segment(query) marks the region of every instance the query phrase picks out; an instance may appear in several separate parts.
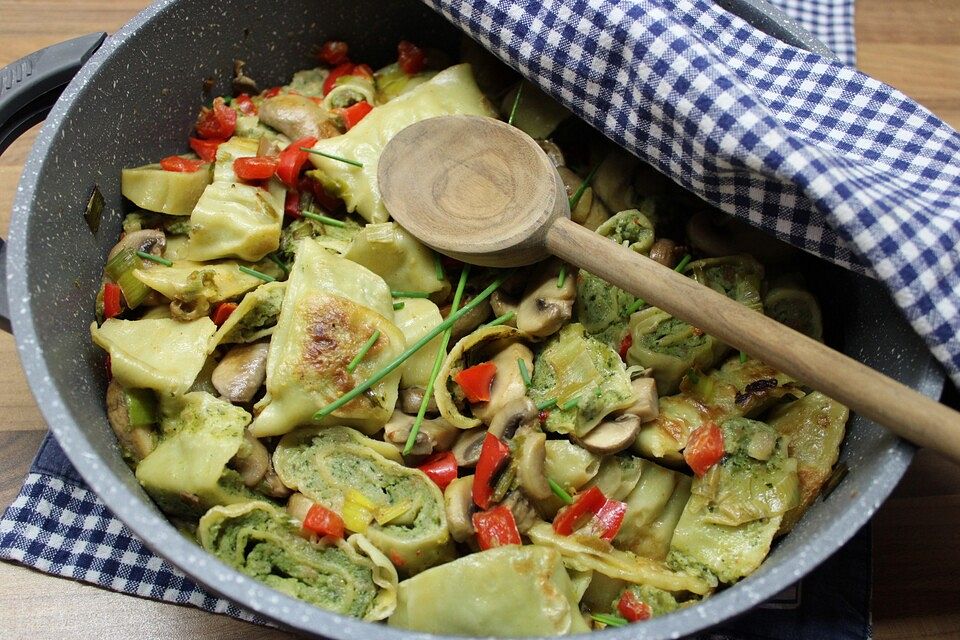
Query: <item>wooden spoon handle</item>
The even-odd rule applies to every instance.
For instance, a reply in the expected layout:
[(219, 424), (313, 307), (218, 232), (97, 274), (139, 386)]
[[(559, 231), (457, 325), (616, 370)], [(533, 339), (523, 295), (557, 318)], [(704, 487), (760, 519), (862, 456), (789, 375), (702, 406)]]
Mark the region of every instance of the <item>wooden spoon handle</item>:
[(631, 293), (814, 388), (843, 403), (853, 410), (918, 445), (938, 450), (960, 464), (960, 414), (904, 385), (804, 335), (742, 305), (715, 291), (652, 260), (609, 241), (566, 218), (560, 218), (553, 223), (546, 236), (547, 249), (553, 254)]

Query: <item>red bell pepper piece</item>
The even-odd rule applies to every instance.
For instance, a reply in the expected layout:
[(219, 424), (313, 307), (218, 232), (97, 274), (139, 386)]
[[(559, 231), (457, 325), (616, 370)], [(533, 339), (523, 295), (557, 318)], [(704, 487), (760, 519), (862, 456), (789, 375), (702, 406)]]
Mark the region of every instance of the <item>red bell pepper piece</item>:
[(369, 79), (373, 79), (374, 75), (373, 69), (367, 64), (356, 64), (351, 74), (352, 75), (362, 77)]
[(285, 214), (296, 220), (301, 217), (300, 212), (300, 195), (298, 191), (292, 189), (287, 191), (285, 198), (285, 203), (284, 208)]
[(243, 180), (266, 180), (273, 176), (277, 169), (279, 164), (278, 158), (267, 156), (254, 156), (252, 157), (243, 157), (235, 159), (233, 163), (233, 167), (237, 176)]
[(203, 108), (197, 121), (196, 128), (199, 137), (205, 139), (228, 139), (235, 133), (237, 114), (234, 109), (227, 107), (222, 96), (214, 99), (212, 108)]
[(627, 333), (623, 338), (620, 343), (618, 352), (622, 360), (626, 362), (627, 354), (633, 343), (632, 333)]
[(423, 472), (443, 491), (458, 475), (458, 467), (456, 459), (453, 453), (448, 451), (436, 453), (428, 458), (420, 465), (417, 468)]
[(522, 544), (514, 516), (509, 508), (502, 504), (492, 509), (473, 514), (472, 519), (473, 524), (481, 551), (501, 546), (513, 544), (518, 545)]
[(708, 422), (691, 433), (683, 453), (686, 462), (698, 477), (703, 476), (709, 468), (721, 460), (725, 452), (724, 447), (723, 434), (720, 428), (713, 422)]
[(605, 504), (607, 500), (600, 489), (594, 486), (578, 496), (574, 503), (560, 510), (554, 520), (553, 527), (556, 532), (562, 535), (570, 535), (588, 518), (592, 518)]
[(424, 68), (426, 60), (426, 56), (422, 49), (410, 42), (406, 41), (401, 41), (398, 45), (398, 65), (403, 72), (409, 75), (419, 73)]
[(121, 295), (122, 291), (119, 285), (114, 283), (105, 283), (103, 294), (103, 314), (106, 319), (113, 318), (119, 315), (122, 311)]
[(373, 108), (367, 101), (360, 101), (348, 107), (340, 109), (339, 112), (343, 120), (346, 129), (349, 130), (362, 120)]
[(482, 509), (489, 509), (491, 497), (493, 492), (492, 481), (494, 477), (503, 467), (509, 459), (510, 453), (509, 447), (493, 434), (487, 433), (483, 442), (480, 455), (476, 466), (474, 479), (472, 487), (472, 495), (474, 503)]
[(234, 98), (233, 103), (239, 111), (245, 115), (256, 115), (258, 111), (249, 94), (243, 93)]
[(308, 153), (301, 150), (301, 147), (309, 148), (316, 144), (318, 138), (314, 137), (305, 137), (292, 142), (279, 154), (279, 163), (276, 170), (276, 174), (279, 179), (290, 188), (296, 188), (300, 173), (308, 158)]
[(314, 504), (309, 510), (306, 517), (303, 522), (303, 528), (316, 534), (322, 536), (331, 536), (337, 538), (344, 538), (345, 526), (343, 520), (338, 514), (318, 504)]
[(213, 321), (216, 326), (222, 326), (238, 306), (237, 303), (229, 302), (223, 302), (216, 306), (213, 317)]
[(300, 180), (299, 187), (300, 192), (307, 191), (313, 194), (315, 202), (327, 211), (335, 211), (340, 207), (341, 203), (340, 199), (327, 193), (322, 184), (314, 178), (308, 177), (304, 177)]
[(263, 98), (271, 98), (276, 96), (280, 93), (282, 89), (279, 85), (268, 89), (263, 92)]
[(317, 56), (323, 63), (333, 67), (344, 63), (349, 62), (348, 51), (348, 47), (347, 42), (331, 40), (324, 43), (318, 51)]
[(342, 76), (351, 75), (354, 71), (355, 65), (349, 62), (345, 62), (333, 68), (329, 73), (323, 84), (323, 94), (327, 95), (334, 87), (338, 78)]
[(174, 155), (161, 159), (159, 164), (164, 171), (193, 173), (197, 171), (204, 166), (204, 162), (200, 160), (195, 160)]
[(453, 378), (461, 388), (469, 401), (473, 403), (489, 401), (491, 388), (497, 369), (495, 364), (491, 362), (484, 362), (463, 370)]
[(610, 499), (606, 499), (605, 503), (597, 512), (592, 524), (594, 532), (598, 534), (600, 538), (608, 541), (612, 541), (619, 531), (623, 522), (627, 509), (626, 503)]
[(617, 605), (618, 612), (626, 619), (630, 622), (635, 622), (647, 620), (652, 617), (652, 612), (651, 607), (637, 598), (631, 591), (627, 590), (622, 595)]
[(199, 138), (189, 137), (189, 145), (193, 151), (197, 153), (203, 161), (211, 162), (215, 161), (217, 149), (225, 140), (220, 139), (208, 140), (204, 140)]

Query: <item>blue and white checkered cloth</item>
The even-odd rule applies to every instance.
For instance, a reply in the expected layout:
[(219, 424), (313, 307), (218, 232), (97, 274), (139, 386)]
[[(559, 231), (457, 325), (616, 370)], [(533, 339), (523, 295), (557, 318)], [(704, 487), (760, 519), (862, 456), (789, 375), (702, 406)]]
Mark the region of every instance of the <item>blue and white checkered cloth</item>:
[[(887, 284), (901, 308), (957, 383), (960, 379), (957, 240), (960, 235), (960, 136), (931, 114), (896, 91), (853, 70), (853, 0), (773, 0), (839, 54), (841, 63), (785, 46), (704, 0), (424, 0), (600, 130), (708, 201), (769, 230), (785, 240), (851, 268), (876, 275)], [(255, 616), (205, 592), (143, 546), (84, 485), (54, 441), (47, 438), (19, 496), (0, 519), (0, 556), (49, 572), (136, 595), (177, 602), (260, 622)], [(708, 637), (794, 638), (823, 637), (856, 640), (869, 637), (869, 541), (862, 535), (802, 582), (803, 598), (754, 612)]]

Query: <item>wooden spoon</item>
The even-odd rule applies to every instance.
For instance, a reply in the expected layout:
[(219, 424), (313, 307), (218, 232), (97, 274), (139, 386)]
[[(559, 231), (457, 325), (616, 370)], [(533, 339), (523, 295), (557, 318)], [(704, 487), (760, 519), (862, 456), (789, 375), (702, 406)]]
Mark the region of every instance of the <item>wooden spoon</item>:
[(386, 147), (378, 163), (379, 189), (393, 218), (425, 244), (442, 253), (468, 263), (498, 267), (529, 265), (551, 254), (604, 279), (841, 402), (914, 443), (940, 451), (960, 464), (960, 414), (945, 406), (796, 331), (650, 259), (611, 242), (571, 221), (567, 194), (554, 167), (535, 141), (518, 129), (497, 120), (473, 116), (444, 116), (421, 121), (399, 132)]

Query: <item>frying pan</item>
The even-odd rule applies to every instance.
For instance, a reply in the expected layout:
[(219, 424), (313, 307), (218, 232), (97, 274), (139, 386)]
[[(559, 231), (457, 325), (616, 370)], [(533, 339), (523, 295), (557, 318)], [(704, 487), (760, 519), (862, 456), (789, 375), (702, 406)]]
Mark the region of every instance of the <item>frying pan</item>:
[[(45, 49), (0, 70), (0, 152), (18, 134), (50, 112), (26, 164), (14, 203), (7, 255), (3, 316), (10, 318), (24, 370), (45, 419), (77, 470), (117, 517), (151, 548), (205, 587), (295, 631), (340, 640), (411, 640), (432, 637), (338, 616), (280, 594), (222, 564), (176, 531), (147, 497), (122, 459), (105, 415), (103, 356), (91, 343), (88, 328), (106, 254), (118, 236), (123, 212), (119, 180), (121, 167), (141, 165), (183, 150), (198, 106), (204, 100), (203, 81), (213, 82), (213, 95), (227, 92), (234, 58), (247, 60), (249, 73), (265, 86), (279, 85), (296, 70), (311, 66), (311, 47), (331, 37), (346, 40), (371, 63), (387, 63), (395, 57), (395, 43), (405, 38), (456, 52), (459, 34), (441, 17), (414, 0), (287, 1), (271, 3), (236, 0), (164, 0), (149, 7), (109, 39), (97, 33)], [(804, 575), (844, 544), (871, 516), (901, 478), (913, 454), (912, 446), (855, 415), (841, 455), (851, 471), (828, 499), (818, 502), (753, 575), (697, 606), (630, 628), (603, 632), (609, 639), (680, 637), (747, 611)], [(941, 392), (944, 376), (878, 283), (817, 261), (811, 279), (823, 305), (829, 343), (857, 359), (935, 398)], [(771, 7), (757, 0), (722, 0), (723, 6), (790, 44), (830, 54), (823, 46)], [(95, 234), (87, 227), (83, 214), (92, 187), (97, 184), (106, 201), (102, 224)]]

